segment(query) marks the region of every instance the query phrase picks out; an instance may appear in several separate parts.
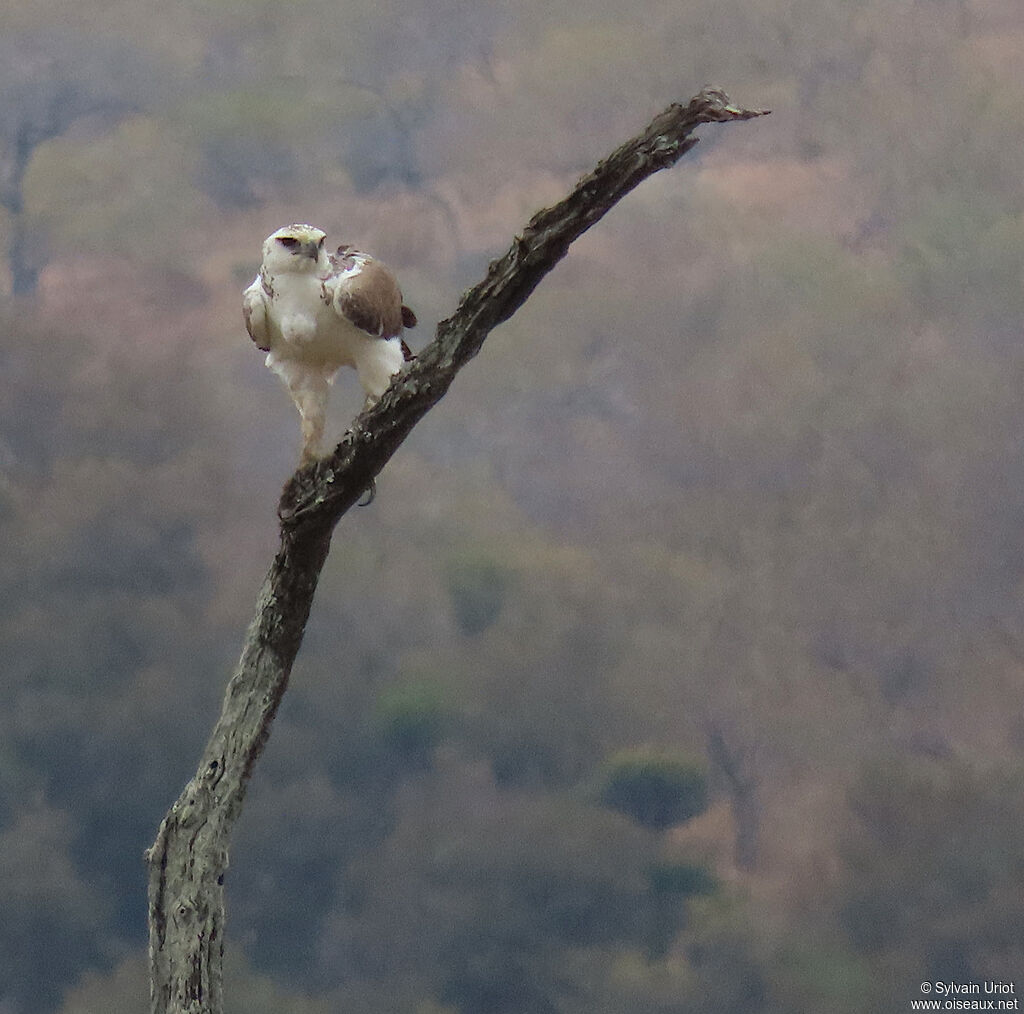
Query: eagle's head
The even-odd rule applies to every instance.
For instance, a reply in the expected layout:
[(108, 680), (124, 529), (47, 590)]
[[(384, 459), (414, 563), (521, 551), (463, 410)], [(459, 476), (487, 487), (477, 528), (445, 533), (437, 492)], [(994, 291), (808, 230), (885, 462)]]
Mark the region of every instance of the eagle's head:
[(308, 224), (293, 224), (279, 229), (266, 238), (263, 245), (263, 267), (273, 275), (284, 273), (313, 273), (327, 269), (329, 264), (325, 247), (325, 232)]

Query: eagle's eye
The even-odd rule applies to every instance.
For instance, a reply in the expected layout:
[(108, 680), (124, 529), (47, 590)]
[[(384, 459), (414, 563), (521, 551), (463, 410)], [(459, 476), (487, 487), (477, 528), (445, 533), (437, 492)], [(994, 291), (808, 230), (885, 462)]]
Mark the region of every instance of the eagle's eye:
[(288, 236), (278, 237), (278, 242), (285, 247), (289, 249), (293, 248), (299, 245), (299, 242), (296, 238)]
[(323, 248), (325, 243), (326, 236), (322, 236), (319, 242), (318, 246), (319, 248)]

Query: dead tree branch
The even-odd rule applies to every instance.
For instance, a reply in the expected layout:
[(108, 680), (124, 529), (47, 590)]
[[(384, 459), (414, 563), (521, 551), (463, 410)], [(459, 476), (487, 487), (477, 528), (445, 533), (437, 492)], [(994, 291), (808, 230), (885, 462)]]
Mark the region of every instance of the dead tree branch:
[(692, 133), (702, 123), (751, 119), (764, 113), (736, 108), (721, 90), (706, 88), (684, 106), (674, 104), (655, 118), (643, 133), (622, 145), (584, 177), (562, 202), (535, 215), (502, 258), (492, 263), (484, 280), (465, 294), (453, 316), (438, 325), (435, 339), (395, 381), (377, 405), (360, 416), (332, 454), (315, 466), (298, 472), (286, 486), (279, 509), (280, 547), (262, 587), (239, 661), (227, 687), (222, 710), (193, 777), (163, 819), (153, 846), (148, 850), (151, 999), (152, 1014), (223, 1014), (222, 965), (224, 942), (224, 884), (230, 836), (239, 815), (252, 769), (262, 750), (291, 673), (335, 524), (366, 490), (420, 418), (444, 395), (457, 372), (475, 355), (492, 329), (510, 317), (567, 251), (571, 243), (648, 176), (672, 165), (698, 142)]

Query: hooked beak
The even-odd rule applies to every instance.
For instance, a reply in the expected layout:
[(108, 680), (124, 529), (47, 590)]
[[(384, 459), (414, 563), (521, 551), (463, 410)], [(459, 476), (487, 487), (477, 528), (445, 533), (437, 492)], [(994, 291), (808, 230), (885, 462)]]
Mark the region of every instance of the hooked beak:
[(310, 241), (303, 243), (297, 252), (301, 255), (310, 257), (312, 260), (317, 261), (319, 256), (319, 244), (314, 241)]

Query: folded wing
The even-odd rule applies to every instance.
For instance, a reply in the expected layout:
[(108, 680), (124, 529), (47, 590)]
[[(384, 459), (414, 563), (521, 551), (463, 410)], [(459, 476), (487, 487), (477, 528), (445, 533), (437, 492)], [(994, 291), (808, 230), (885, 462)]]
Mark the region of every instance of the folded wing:
[(243, 293), (243, 315), (247, 331), (250, 337), (259, 349), (265, 352), (270, 352), (270, 337), (267, 316), (267, 298), (261, 278), (257, 277), (254, 281)]
[[(366, 334), (384, 339), (400, 337), (404, 329), (416, 325), (416, 317), (412, 310), (403, 304), (401, 291), (393, 274), (385, 264), (349, 246), (342, 246), (330, 257), (331, 273), (324, 282), (325, 290), (336, 313)], [(403, 341), (403, 352), (408, 351)], [(405, 358), (411, 358), (411, 352)]]

